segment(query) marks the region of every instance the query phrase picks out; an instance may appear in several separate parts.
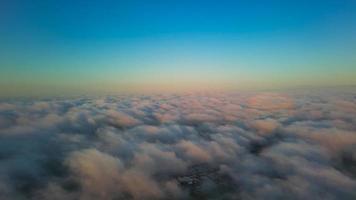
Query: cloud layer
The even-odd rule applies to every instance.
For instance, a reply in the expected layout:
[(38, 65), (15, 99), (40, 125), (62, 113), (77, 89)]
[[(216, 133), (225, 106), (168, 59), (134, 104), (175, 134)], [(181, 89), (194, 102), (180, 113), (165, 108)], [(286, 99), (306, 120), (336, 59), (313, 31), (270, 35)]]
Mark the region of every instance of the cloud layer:
[(97, 98), (51, 99), (33, 100), (4, 100), (0, 102), (0, 199), (35, 199), (43, 200), (78, 199), (82, 200), (101, 199), (250, 199), (356, 199), (356, 92), (300, 92), (291, 93), (217, 93), (174, 95), (126, 95)]

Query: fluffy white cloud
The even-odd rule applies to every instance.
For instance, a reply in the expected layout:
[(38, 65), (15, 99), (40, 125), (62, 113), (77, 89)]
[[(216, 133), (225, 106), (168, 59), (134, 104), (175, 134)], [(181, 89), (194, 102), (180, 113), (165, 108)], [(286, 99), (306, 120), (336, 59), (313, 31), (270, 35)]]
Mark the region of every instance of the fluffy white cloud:
[(110, 199), (220, 199), (352, 199), (356, 198), (356, 155), (356, 101), (354, 92), (332, 94), (324, 92), (310, 93), (305, 91), (298, 93), (221, 93), (174, 95), (125, 95), (100, 98), (6, 101), (0, 102), (0, 198), (5, 200), (12, 199), (33, 199), (48, 200), (67, 199), (71, 200)]

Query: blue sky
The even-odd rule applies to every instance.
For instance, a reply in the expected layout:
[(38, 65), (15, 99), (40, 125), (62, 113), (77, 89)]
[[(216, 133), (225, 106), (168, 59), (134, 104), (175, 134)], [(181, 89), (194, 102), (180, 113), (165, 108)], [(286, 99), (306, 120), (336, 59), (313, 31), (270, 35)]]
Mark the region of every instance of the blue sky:
[(271, 88), (305, 86), (352, 85), (356, 84), (356, 68), (355, 64), (356, 42), (356, 1), (350, 1), (122, 1), (18, 1), (2, 0), (0, 4), (0, 45), (0, 77), (3, 93), (11, 92), (11, 87), (23, 92), (43, 91), (57, 89), (68, 91), (73, 89), (90, 91), (153, 90), (224, 88), (236, 89), (247, 88)]

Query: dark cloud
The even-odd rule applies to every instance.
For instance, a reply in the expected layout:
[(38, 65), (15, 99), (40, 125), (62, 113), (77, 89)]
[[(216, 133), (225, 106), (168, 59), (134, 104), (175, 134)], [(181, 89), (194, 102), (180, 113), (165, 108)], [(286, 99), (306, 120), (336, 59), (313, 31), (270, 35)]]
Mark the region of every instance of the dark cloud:
[(38, 200), (77, 199), (83, 200), (100, 199), (199, 199), (356, 199), (356, 104), (355, 93), (297, 92), (284, 93), (242, 93), (238, 94), (218, 93), (173, 95), (126, 95), (95, 98), (30, 100), (9, 100), (0, 102), (0, 199)]

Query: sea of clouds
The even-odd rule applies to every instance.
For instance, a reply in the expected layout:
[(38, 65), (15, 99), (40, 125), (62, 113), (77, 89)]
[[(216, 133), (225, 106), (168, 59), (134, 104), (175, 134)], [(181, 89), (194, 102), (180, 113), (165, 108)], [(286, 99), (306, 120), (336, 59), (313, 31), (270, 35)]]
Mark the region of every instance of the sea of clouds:
[(0, 100), (0, 200), (65, 200), (166, 199), (356, 199), (356, 91), (296, 91), (294, 92), (212, 93), (169, 95), (122, 95), (92, 98), (94, 97), (9, 100)]

